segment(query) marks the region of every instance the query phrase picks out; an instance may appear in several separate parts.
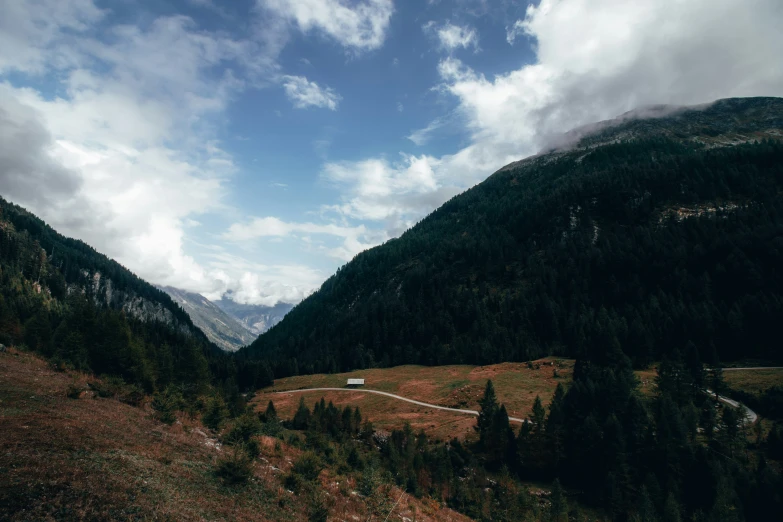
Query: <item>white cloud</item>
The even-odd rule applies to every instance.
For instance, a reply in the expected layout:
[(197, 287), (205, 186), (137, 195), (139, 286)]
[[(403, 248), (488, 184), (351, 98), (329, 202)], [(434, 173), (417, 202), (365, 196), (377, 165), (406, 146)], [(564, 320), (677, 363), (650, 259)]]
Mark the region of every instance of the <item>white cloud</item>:
[(302, 109), (310, 107), (327, 108), (334, 111), (342, 98), (331, 88), (322, 88), (315, 82), (309, 81), (306, 77), (300, 76), (292, 76), (288, 75), (281, 78), (282, 84), (287, 96), (293, 103), (296, 108)]
[(423, 146), (429, 141), (433, 133), (439, 129), (444, 125), (444, 119), (438, 118), (431, 122), (424, 128), (413, 131), (407, 138), (409, 140), (418, 146)]
[(335, 40), (343, 46), (355, 52), (374, 50), (382, 46), (394, 8), (392, 0), (362, 0), (358, 1), (336, 0), (259, 0), (259, 3), (271, 11), (294, 23), (303, 32), (317, 30)]
[(260, 238), (297, 236), (307, 243), (311, 243), (310, 235), (321, 235), (332, 236), (342, 239), (342, 244), (333, 248), (327, 247), (320, 248), (328, 255), (346, 262), (360, 252), (385, 241), (388, 237), (384, 231), (374, 231), (363, 225), (352, 226), (345, 226), (333, 224), (299, 223), (286, 222), (275, 217), (257, 217), (245, 223), (233, 223), (224, 235), (225, 239), (236, 242), (247, 242)]
[(438, 204), (458, 192), (452, 187), (443, 185), (439, 179), (437, 172), (440, 167), (440, 161), (430, 156), (415, 156), (402, 154), (400, 160), (392, 163), (384, 159), (371, 159), (355, 162), (326, 163), (322, 174), (323, 178), (339, 187), (343, 192), (342, 202), (323, 209), (348, 219), (378, 221), (382, 222), (390, 237), (397, 235), (414, 224), (414, 220), (429, 212)]
[(69, 40), (69, 34), (76, 35), (84, 32), (94, 23), (100, 20), (104, 13), (89, 0), (30, 0), (3, 2), (0, 20), (0, 74), (10, 69), (30, 73), (42, 73), (46, 67), (66, 67), (74, 61), (73, 53), (65, 45)]
[(477, 52), (479, 49), (479, 40), (477, 30), (466, 26), (460, 26), (448, 23), (439, 26), (432, 21), (423, 26), (423, 30), (427, 33), (433, 34), (437, 37), (440, 49), (451, 52), (459, 48), (463, 48), (467, 49), (471, 47)]
[(506, 28), (506, 39), (509, 45), (513, 45), (517, 38), (518, 38), (526, 33), (525, 28), (525, 24), (523, 20), (518, 20), (511, 26)]
[(214, 286), (212, 290), (201, 290), (202, 294), (210, 300), (218, 300), (229, 291), (232, 300), (245, 304), (258, 304), (271, 306), (279, 302), (297, 303), (309, 295), (320, 286), (327, 275), (319, 270), (301, 264), (279, 265), (267, 265), (250, 261), (245, 258), (222, 251), (210, 255), (210, 265), (213, 269), (212, 276)]

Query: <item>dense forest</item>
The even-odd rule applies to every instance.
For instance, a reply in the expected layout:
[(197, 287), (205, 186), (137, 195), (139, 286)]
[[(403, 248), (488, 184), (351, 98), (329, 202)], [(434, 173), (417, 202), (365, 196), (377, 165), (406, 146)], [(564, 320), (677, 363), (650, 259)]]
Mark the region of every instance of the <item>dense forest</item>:
[(604, 128), (569, 149), (558, 150), (510, 165), (473, 188), (451, 200), (399, 238), (359, 254), (252, 345), (238, 353), (239, 360), (263, 360), (271, 364), (275, 376), (405, 364), (487, 363), (530, 360), (548, 353), (590, 358), (618, 346), (639, 368), (693, 342), (704, 362), (750, 358), (782, 361), (777, 324), (783, 313), (783, 155), (783, 100), (770, 98), (722, 100), (703, 110), (686, 110), (652, 120), (630, 120)]
[(194, 327), (189, 317), (168, 295), (142, 280), (120, 265), (80, 241), (63, 237), (27, 211), (0, 198), (0, 343), (26, 347), (52, 359), (55, 364), (100, 374), (115, 376), (148, 392), (162, 390), (174, 383), (193, 395), (204, 392), (207, 386), (218, 385), (219, 390), (237, 394), (237, 376), (254, 385), (269, 382), (271, 377), (267, 371), (260, 380), (256, 378), (262, 365), (251, 363), (238, 368), (233, 361), (206, 339), (203, 333)]

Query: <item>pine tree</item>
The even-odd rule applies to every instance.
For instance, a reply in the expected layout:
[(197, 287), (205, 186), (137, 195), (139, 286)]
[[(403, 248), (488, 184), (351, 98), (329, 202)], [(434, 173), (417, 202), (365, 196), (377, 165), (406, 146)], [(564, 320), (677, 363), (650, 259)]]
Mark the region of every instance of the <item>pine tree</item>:
[(657, 522), (658, 519), (656, 514), (654, 505), (650, 497), (646, 486), (642, 486), (638, 503), (638, 511), (635, 517), (635, 522)]
[(294, 416), (292, 421), (292, 425), (293, 429), (300, 430), (304, 430), (308, 428), (310, 424), (311, 418), (311, 413), (305, 404), (304, 397), (301, 397), (298, 408)]
[(268, 423), (275, 423), (278, 421), (278, 417), (276, 409), (272, 401), (270, 400), (265, 411), (264, 416), (264, 421)]
[(480, 442), (484, 444), (491, 429), (494, 421), (495, 416), (498, 410), (498, 405), (492, 380), (488, 380), (485, 389), (484, 395), (479, 404), (480, 408), (476, 428), (480, 435)]
[(710, 370), (709, 375), (709, 383), (711, 390), (715, 397), (716, 404), (719, 401), (718, 396), (724, 393), (727, 388), (724, 378), (723, 373), (723, 369), (716, 366)]
[(558, 479), (554, 480), (552, 487), (550, 499), (551, 504), (550, 505), (549, 520), (552, 522), (568, 522), (568, 506), (564, 491)]
[(202, 417), (202, 421), (204, 425), (214, 431), (218, 431), (221, 427), (228, 415), (228, 410), (222, 397), (211, 397), (207, 403), (205, 411)]
[(681, 522), (680, 506), (673, 494), (669, 493), (667, 497), (664, 505), (663, 518), (663, 522)]

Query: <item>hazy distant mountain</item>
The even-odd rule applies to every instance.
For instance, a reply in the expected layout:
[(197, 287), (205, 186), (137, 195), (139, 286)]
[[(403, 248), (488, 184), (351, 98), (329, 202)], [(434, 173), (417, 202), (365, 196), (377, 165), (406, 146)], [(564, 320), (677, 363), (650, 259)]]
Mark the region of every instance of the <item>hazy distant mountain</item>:
[(257, 337), (251, 330), (246, 328), (214, 303), (201, 295), (172, 287), (158, 287), (169, 294), (188, 314), (195, 325), (202, 330), (211, 341), (226, 351), (235, 351), (241, 347), (249, 344)]
[(235, 319), (246, 329), (256, 335), (260, 335), (282, 320), (285, 315), (292, 309), (294, 305), (286, 303), (279, 303), (273, 306), (242, 304), (236, 302), (224, 295), (224, 298), (213, 303), (229, 315)]

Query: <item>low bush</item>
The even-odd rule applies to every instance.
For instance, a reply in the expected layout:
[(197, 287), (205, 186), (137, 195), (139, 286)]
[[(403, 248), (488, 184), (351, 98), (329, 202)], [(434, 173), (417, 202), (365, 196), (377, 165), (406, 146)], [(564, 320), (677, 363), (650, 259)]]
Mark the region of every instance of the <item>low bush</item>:
[(66, 391), (66, 397), (73, 399), (78, 399), (81, 393), (85, 391), (84, 386), (81, 385), (77, 380), (73, 380), (69, 385)]
[(236, 485), (246, 483), (252, 475), (252, 468), (253, 460), (242, 447), (234, 447), (232, 451), (226, 451), (223, 456), (219, 458), (216, 464), (214, 472), (226, 485)]

